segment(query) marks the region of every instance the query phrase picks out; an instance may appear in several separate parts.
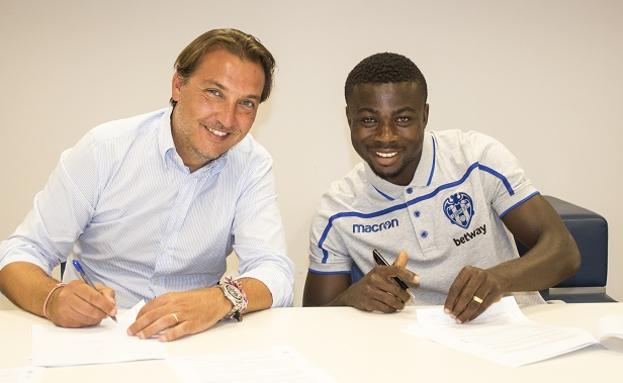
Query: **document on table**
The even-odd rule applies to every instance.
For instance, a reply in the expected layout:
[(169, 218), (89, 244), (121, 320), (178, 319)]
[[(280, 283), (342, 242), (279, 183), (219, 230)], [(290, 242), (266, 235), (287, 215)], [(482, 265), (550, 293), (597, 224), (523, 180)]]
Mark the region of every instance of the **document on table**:
[(611, 337), (623, 339), (623, 314), (612, 314), (602, 317), (599, 321), (599, 333), (598, 335), (600, 340), (604, 340)]
[(294, 349), (290, 347), (275, 347), (266, 349), (215, 354), (202, 356), (168, 358), (168, 363), (182, 381), (189, 383), (266, 383), (271, 382), (308, 383), (335, 382), (323, 371), (314, 367)]
[(0, 383), (37, 383), (41, 381), (42, 370), (41, 368), (25, 367), (20, 368), (14, 368), (0, 369)]
[(521, 311), (513, 297), (506, 297), (492, 305), (480, 316), (473, 321), (462, 324), (458, 324), (443, 312), (443, 306), (433, 308), (416, 310), (417, 322), (405, 328), (407, 332), (473, 355), (485, 358), (495, 362), (516, 367), (544, 360), (560, 355), (594, 344), (599, 343), (592, 335), (583, 329), (575, 328), (544, 325), (528, 320)]
[(42, 366), (46, 367), (112, 363), (153, 359), (164, 359), (166, 355), (165, 345), (155, 339), (140, 339), (126, 334), (127, 329), (134, 321), (144, 302), (140, 302), (132, 308), (117, 315), (118, 323), (109, 318), (104, 319), (99, 326), (73, 329), (57, 327), (52, 324), (32, 326), (32, 362), (34, 366)]

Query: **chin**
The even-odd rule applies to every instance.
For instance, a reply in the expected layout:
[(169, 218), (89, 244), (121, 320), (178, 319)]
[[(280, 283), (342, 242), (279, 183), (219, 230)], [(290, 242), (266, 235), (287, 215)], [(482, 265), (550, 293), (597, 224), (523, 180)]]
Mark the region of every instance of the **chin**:
[(390, 182), (392, 182), (388, 179), (396, 177), (400, 174), (401, 170), (399, 167), (398, 169), (392, 168), (388, 168), (376, 166), (371, 166), (371, 167), (376, 175)]

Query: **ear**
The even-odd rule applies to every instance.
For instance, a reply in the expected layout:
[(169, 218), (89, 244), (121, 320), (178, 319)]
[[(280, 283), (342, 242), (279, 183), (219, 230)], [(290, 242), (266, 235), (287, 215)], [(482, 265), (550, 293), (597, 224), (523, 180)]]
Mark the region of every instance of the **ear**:
[(345, 110), (345, 112), (349, 127), (353, 128), (352, 127), (352, 120), (350, 116), (349, 109), (348, 105), (346, 105)]
[(171, 99), (176, 102), (179, 101), (182, 86), (184, 85), (184, 79), (180, 76), (178, 72), (175, 72), (172, 79), (172, 92)]
[(426, 103), (422, 114), (423, 126), (426, 127), (428, 121), (429, 111), (429, 105), (430, 104)]

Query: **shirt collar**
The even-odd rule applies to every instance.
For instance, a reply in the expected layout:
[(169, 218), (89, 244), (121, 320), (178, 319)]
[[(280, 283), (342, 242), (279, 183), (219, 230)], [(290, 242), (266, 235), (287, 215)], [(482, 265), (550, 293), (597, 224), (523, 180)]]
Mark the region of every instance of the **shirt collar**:
[(421, 157), (417, 168), (409, 185), (403, 186), (394, 184), (376, 175), (367, 163), (364, 164), (366, 178), (374, 189), (374, 193), (379, 194), (389, 200), (393, 200), (401, 197), (404, 193), (406, 189), (413, 188), (420, 188), (429, 186), (432, 182), (435, 169), (436, 144), (433, 135), (425, 131), (423, 140)]
[(166, 159), (167, 153), (171, 150), (175, 151), (175, 147), (172, 135), (171, 126), (171, 115), (173, 108), (169, 107), (162, 116), (159, 122), (159, 128), (158, 139), (159, 151), (166, 165)]

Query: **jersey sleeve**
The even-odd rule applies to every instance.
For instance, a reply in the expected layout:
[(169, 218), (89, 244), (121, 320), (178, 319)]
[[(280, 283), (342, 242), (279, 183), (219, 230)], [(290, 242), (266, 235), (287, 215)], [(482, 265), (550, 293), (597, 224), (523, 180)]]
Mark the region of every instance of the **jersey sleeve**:
[(338, 229), (334, 224), (334, 220), (338, 213), (337, 204), (330, 191), (322, 197), (319, 209), (312, 222), (310, 232), (310, 262), (309, 271), (313, 273), (322, 274), (346, 274), (350, 272), (352, 260), (343, 241)]
[(482, 176), (485, 192), (489, 199), (492, 207), (501, 218), (513, 209), (539, 193), (527, 177), (518, 160), (503, 144), (493, 138), (480, 133), (468, 132), (467, 135), (471, 145), (478, 153), (478, 161)]

